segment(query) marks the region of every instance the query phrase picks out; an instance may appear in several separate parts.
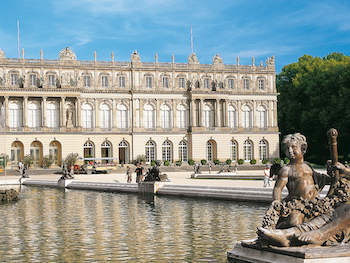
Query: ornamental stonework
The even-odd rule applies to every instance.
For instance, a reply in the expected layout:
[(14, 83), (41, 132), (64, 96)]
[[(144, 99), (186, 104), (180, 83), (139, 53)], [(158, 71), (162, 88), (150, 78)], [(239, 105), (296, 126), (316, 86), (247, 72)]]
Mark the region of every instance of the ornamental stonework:
[(0, 47), (0, 60), (2, 58), (6, 58), (5, 53), (3, 50), (2, 51)]
[(77, 58), (74, 52), (72, 51), (67, 47), (65, 49), (61, 50), (59, 56), (59, 60), (77, 60)]

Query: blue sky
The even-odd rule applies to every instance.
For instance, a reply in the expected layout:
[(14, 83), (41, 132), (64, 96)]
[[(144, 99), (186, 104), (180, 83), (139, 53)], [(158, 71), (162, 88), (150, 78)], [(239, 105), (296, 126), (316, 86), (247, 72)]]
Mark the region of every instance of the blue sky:
[(350, 1), (321, 1), (245, 0), (218, 0), (214, 1), (204, 0), (47, 0), (13, 0), (0, 2), (0, 48), (5, 51), (7, 58), (18, 58), (17, 45), (17, 21), (20, 20), (20, 49), (25, 48), (25, 58), (40, 58), (40, 49), (43, 49), (45, 59), (58, 59), (59, 51), (68, 46), (76, 53), (78, 60), (93, 60), (93, 52), (97, 51), (97, 61), (110, 61), (112, 50), (115, 55), (115, 61), (130, 61), (130, 54), (137, 49), (143, 62), (153, 62), (158, 52), (159, 62), (171, 62), (171, 53), (175, 54), (175, 62), (186, 63), (188, 56), (191, 52), (190, 28), (193, 28), (194, 51), (201, 63), (212, 63), (212, 59), (218, 52), (226, 64), (236, 64), (236, 57), (240, 55), (240, 64), (250, 64), (254, 55), (256, 65), (275, 54), (276, 60), (276, 72), (280, 73), (282, 66), (295, 62), (304, 54), (323, 57), (332, 52), (341, 52), (349, 56), (350, 52)]

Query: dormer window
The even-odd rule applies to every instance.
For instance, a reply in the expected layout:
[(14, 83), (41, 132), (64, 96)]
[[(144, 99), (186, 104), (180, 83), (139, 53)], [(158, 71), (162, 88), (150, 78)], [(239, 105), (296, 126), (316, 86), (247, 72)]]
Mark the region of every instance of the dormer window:
[(89, 76), (84, 76), (84, 87), (91, 87), (91, 77)]
[(205, 80), (204, 78), (204, 89), (209, 89), (210, 87), (210, 80), (206, 78)]
[(260, 90), (264, 90), (265, 88), (265, 80), (263, 79), (259, 79), (258, 82), (258, 87)]
[(152, 77), (146, 77), (146, 87), (148, 88), (152, 88)]
[(228, 89), (234, 89), (234, 80), (232, 79), (228, 79)]
[(119, 87), (121, 88), (125, 88), (126, 86), (125, 81), (125, 77), (123, 76), (121, 77), (119, 77)]
[(163, 88), (169, 88), (169, 78), (167, 77), (163, 77)]
[(101, 86), (104, 87), (108, 87), (108, 76), (102, 76), (101, 79)]
[(179, 88), (185, 88), (185, 78), (179, 78)]
[(243, 84), (244, 84), (244, 88), (245, 90), (249, 90), (250, 82), (250, 80), (248, 79), (244, 79)]
[(37, 84), (37, 75), (32, 74), (28, 77), (30, 77), (29, 80), (29, 85), (32, 86), (36, 86)]
[(48, 78), (48, 82), (49, 86), (55, 86), (56, 82), (55, 77), (55, 75), (49, 75)]
[(11, 74), (11, 85), (13, 86), (17, 86), (18, 84), (18, 74)]

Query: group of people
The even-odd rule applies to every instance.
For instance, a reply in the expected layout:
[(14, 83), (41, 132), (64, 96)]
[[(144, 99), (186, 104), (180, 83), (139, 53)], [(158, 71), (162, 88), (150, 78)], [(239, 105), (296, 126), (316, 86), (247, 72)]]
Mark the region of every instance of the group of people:
[[(147, 176), (148, 170), (148, 166), (147, 164), (145, 169), (141, 164), (137, 164), (136, 170), (134, 171), (136, 174), (136, 183), (138, 183), (144, 180), (145, 176)], [(132, 181), (132, 172), (130, 166), (127, 166), (126, 175), (127, 183), (131, 183)]]
[(23, 178), (28, 178), (28, 172), (27, 170), (28, 168), (23, 161), (22, 159), (18, 164), (19, 172), (20, 172), (20, 176), (25, 177)]

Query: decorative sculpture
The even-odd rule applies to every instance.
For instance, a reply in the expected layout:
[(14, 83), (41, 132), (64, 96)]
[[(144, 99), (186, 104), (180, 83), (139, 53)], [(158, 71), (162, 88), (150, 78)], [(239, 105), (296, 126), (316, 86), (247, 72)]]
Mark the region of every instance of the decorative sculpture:
[(213, 58), (213, 64), (223, 64), (223, 59), (219, 56), (218, 52)]
[(137, 50), (135, 50), (131, 55), (131, 59), (130, 57), (131, 62), (141, 62), (141, 58), (139, 54), (138, 55)]
[(59, 56), (59, 60), (76, 60), (77, 58), (74, 52), (72, 51), (67, 47), (61, 51), (60, 52)]
[(148, 182), (161, 181), (163, 182), (167, 180), (167, 176), (166, 174), (162, 174), (160, 170), (159, 166), (153, 166), (153, 167), (149, 169), (145, 178), (144, 181)]
[[(343, 243), (347, 243), (350, 239), (350, 169), (337, 161), (337, 148), (336, 138), (338, 133), (335, 129), (331, 129), (328, 134), (332, 160), (327, 162), (327, 174), (321, 174), (314, 171), (312, 167), (304, 161), (303, 155), (306, 151), (307, 145), (305, 136), (298, 134), (287, 135), (283, 141), (287, 157), (291, 160), (287, 166), (278, 167), (274, 171), (278, 177), (273, 192), (274, 200), (264, 216), (262, 227), (258, 228), (258, 238), (253, 242), (242, 242), (242, 245), (258, 245), (259, 247), (274, 246), (286, 247), (293, 246), (298, 246), (311, 244), (316, 245), (331, 245)], [(326, 184), (331, 184), (330, 190), (325, 198), (321, 199), (319, 193)], [(281, 192), (284, 186), (287, 186), (289, 192), (287, 197), (281, 200)]]
[(189, 55), (188, 59), (188, 63), (191, 64), (199, 64), (199, 61), (195, 53), (191, 53), (193, 54)]
[(0, 47), (0, 58), (6, 58), (5, 53), (3, 50), (2, 51)]

